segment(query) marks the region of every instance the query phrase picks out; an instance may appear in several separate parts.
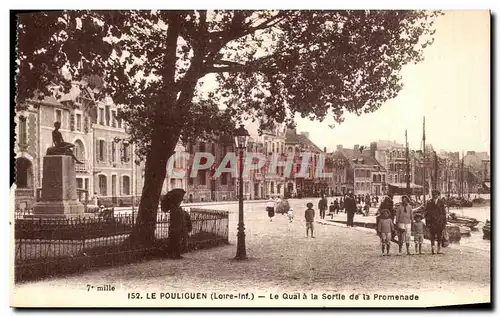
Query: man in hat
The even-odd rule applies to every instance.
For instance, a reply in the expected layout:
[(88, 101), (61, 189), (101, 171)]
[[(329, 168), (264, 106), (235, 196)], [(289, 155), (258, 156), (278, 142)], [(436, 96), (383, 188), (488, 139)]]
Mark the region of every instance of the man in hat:
[(409, 196), (402, 196), (402, 204), (397, 207), (396, 214), (396, 221), (398, 234), (399, 250), (399, 254), (402, 254), (402, 249), (403, 243), (406, 243), (406, 251), (408, 255), (411, 255), (409, 247), (411, 238), (411, 229), (413, 221), (413, 214), (412, 209), (409, 203)]
[(439, 199), (440, 193), (438, 190), (432, 190), (432, 199), (427, 202), (425, 210), (426, 210), (425, 219), (426, 226), (428, 226), (430, 235), (431, 245), (432, 254), (435, 254), (435, 241), (437, 241), (437, 254), (441, 254), (440, 247), (441, 247), (442, 237), (443, 230), (445, 229), (447, 220), (446, 219), (446, 210), (443, 202)]
[(353, 223), (354, 215), (356, 212), (357, 208), (355, 199), (352, 191), (349, 191), (349, 192), (345, 199), (344, 205), (347, 215), (347, 227), (354, 227)]
[(163, 197), (161, 203), (161, 209), (165, 212), (170, 212), (169, 231), (169, 242), (168, 244), (170, 256), (174, 259), (182, 259), (181, 252), (181, 241), (187, 241), (187, 236), (191, 228), (191, 223), (189, 215), (180, 207), (186, 192), (183, 189), (177, 188), (170, 191), (165, 195)]

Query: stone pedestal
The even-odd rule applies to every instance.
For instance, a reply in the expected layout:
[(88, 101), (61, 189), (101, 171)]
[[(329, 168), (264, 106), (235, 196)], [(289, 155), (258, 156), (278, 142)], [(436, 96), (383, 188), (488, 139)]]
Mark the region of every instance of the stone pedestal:
[(37, 217), (54, 217), (63, 218), (84, 217), (84, 205), (77, 200), (77, 191), (75, 165), (72, 157), (64, 155), (48, 155), (43, 158), (43, 168), (42, 193), (40, 201), (34, 204), (33, 211), (33, 215)]

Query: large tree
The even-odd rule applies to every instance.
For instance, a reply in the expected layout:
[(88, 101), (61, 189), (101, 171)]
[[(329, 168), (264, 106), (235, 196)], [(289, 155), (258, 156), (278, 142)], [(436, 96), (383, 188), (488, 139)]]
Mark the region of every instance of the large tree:
[[(423, 48), (432, 43), (433, 21), (439, 13), (427, 11), (283, 11), (199, 11), (84, 11), (42, 12), (18, 15), (18, 44), (17, 105), (24, 105), (27, 99), (40, 98), (53, 93), (47, 88), (56, 84), (61, 93), (68, 92), (72, 82), (95, 75), (103, 79), (99, 96), (110, 95), (116, 104), (124, 105), (120, 115), (129, 123), (131, 139), (139, 145), (139, 153), (145, 160), (145, 182), (140, 203), (137, 225), (131, 237), (132, 241), (147, 244), (154, 242), (154, 226), (159, 198), (168, 160), (179, 140), (231, 131), (234, 122), (249, 118), (259, 120), (263, 128), (272, 121), (292, 123), (295, 115), (323, 121), (329, 115), (341, 123), (345, 112), (358, 114), (375, 111), (387, 100), (395, 97), (402, 88), (400, 72), (404, 64), (421, 62)], [(71, 78), (62, 75), (62, 69), (71, 74)]]

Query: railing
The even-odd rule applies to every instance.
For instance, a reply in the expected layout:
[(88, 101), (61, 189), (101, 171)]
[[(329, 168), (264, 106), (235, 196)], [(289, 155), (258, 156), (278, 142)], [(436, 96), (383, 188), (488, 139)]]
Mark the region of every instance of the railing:
[[(136, 223), (137, 213), (121, 214), (103, 213), (85, 217), (71, 219), (39, 218), (29, 217), (26, 212), (22, 217), (15, 217), (15, 273), (16, 281), (35, 279), (51, 275), (51, 276), (81, 271), (95, 267), (120, 265), (127, 262), (145, 259), (154, 256), (163, 256), (168, 246), (168, 234), (170, 214), (158, 213), (155, 225), (156, 243), (151, 248), (136, 247), (131, 244), (126, 243)], [(189, 237), (183, 248), (184, 252), (228, 243), (228, 211), (210, 210), (191, 207), (190, 211), (192, 227)]]
[(87, 160), (79, 160), (83, 162), (83, 164), (75, 164), (75, 171), (78, 173), (87, 173), (89, 170), (89, 165)]

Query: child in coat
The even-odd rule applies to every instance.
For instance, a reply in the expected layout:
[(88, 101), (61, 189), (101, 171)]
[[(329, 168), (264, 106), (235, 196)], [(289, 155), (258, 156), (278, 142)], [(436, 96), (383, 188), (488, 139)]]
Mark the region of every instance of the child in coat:
[(394, 225), (392, 219), (390, 218), (390, 214), (389, 210), (385, 209), (381, 210), (381, 215), (378, 224), (377, 231), (379, 234), (382, 247), (382, 255), (386, 255), (384, 253), (386, 247), (388, 257), (390, 254), (391, 234), (394, 229)]

